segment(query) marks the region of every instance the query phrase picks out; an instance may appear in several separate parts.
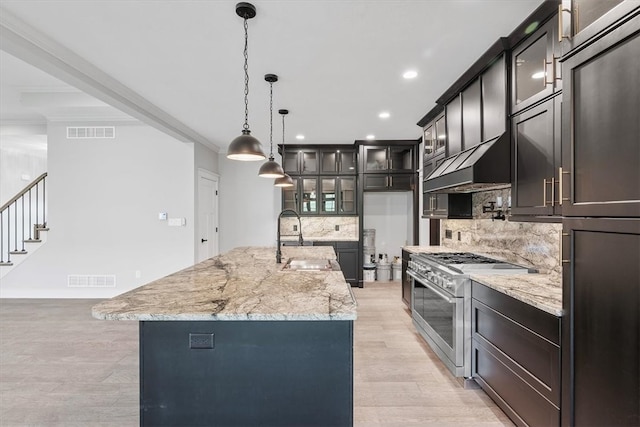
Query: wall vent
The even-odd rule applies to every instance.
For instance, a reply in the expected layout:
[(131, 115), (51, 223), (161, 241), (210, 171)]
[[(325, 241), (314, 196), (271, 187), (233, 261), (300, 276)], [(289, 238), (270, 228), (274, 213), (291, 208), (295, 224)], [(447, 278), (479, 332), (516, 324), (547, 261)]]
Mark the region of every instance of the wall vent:
[(68, 287), (80, 287), (101, 288), (105, 288), (116, 287), (116, 275), (68, 275)]
[(67, 139), (115, 139), (115, 126), (105, 126), (99, 127), (93, 126), (95, 127), (67, 127)]

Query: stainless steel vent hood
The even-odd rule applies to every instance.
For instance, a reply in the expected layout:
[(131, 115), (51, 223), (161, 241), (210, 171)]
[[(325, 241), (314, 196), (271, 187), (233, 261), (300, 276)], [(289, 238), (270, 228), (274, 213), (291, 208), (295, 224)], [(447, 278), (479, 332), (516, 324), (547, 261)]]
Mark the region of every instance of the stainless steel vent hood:
[(509, 188), (511, 179), (510, 138), (507, 132), (445, 159), (424, 181), (423, 192), (456, 193), (467, 193), (505, 188)]

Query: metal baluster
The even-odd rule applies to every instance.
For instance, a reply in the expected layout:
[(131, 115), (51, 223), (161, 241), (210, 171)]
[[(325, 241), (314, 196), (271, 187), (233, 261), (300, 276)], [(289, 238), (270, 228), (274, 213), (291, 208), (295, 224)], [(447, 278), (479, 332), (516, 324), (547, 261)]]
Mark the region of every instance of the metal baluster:
[(36, 225), (39, 224), (39, 183), (35, 185), (36, 193), (36, 203), (35, 216), (36, 214), (35, 223)]
[(28, 240), (32, 241), (32, 198), (31, 189), (29, 189), (29, 228), (29, 238)]
[(24, 244), (25, 236), (25, 221), (24, 202), (24, 193), (21, 197), (22, 211), (22, 230), (21, 234), (22, 248), (22, 252), (25, 252), (25, 242)]
[(43, 191), (43, 214), (42, 212), (43, 218), (43, 228), (46, 227), (46, 181), (46, 177), (42, 179)]
[(11, 256), (10, 245), (10, 208), (8, 207), (6, 211), (7, 211), (7, 263), (10, 263), (10, 254)]
[(14, 208), (14, 252), (17, 252), (18, 229), (17, 224), (18, 224), (17, 217), (18, 219), (17, 206), (17, 202), (13, 202)]

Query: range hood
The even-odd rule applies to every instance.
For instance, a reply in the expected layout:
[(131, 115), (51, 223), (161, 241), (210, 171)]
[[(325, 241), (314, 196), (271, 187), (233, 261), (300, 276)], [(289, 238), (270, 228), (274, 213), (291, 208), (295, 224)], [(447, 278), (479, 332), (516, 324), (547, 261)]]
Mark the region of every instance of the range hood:
[(509, 132), (506, 132), (499, 136), (486, 141), (459, 153), (447, 158), (424, 180), (423, 192), (454, 193), (467, 193), (506, 188), (510, 187), (511, 175), (510, 142)]

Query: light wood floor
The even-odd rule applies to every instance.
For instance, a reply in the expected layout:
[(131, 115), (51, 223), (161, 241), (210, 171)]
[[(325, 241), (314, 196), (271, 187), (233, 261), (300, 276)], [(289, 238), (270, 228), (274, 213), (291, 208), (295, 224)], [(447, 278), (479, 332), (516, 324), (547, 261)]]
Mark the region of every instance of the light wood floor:
[[(0, 426), (135, 426), (139, 424), (138, 403), (138, 322), (99, 321), (91, 317), (90, 308), (97, 300), (6, 300), (0, 300)], [(355, 323), (355, 351), (354, 417), (356, 426), (495, 426), (512, 425), (508, 419), (481, 390), (464, 390), (415, 332), (408, 313), (400, 300), (400, 282), (375, 282), (362, 289), (353, 288), (358, 302), (358, 319)]]

